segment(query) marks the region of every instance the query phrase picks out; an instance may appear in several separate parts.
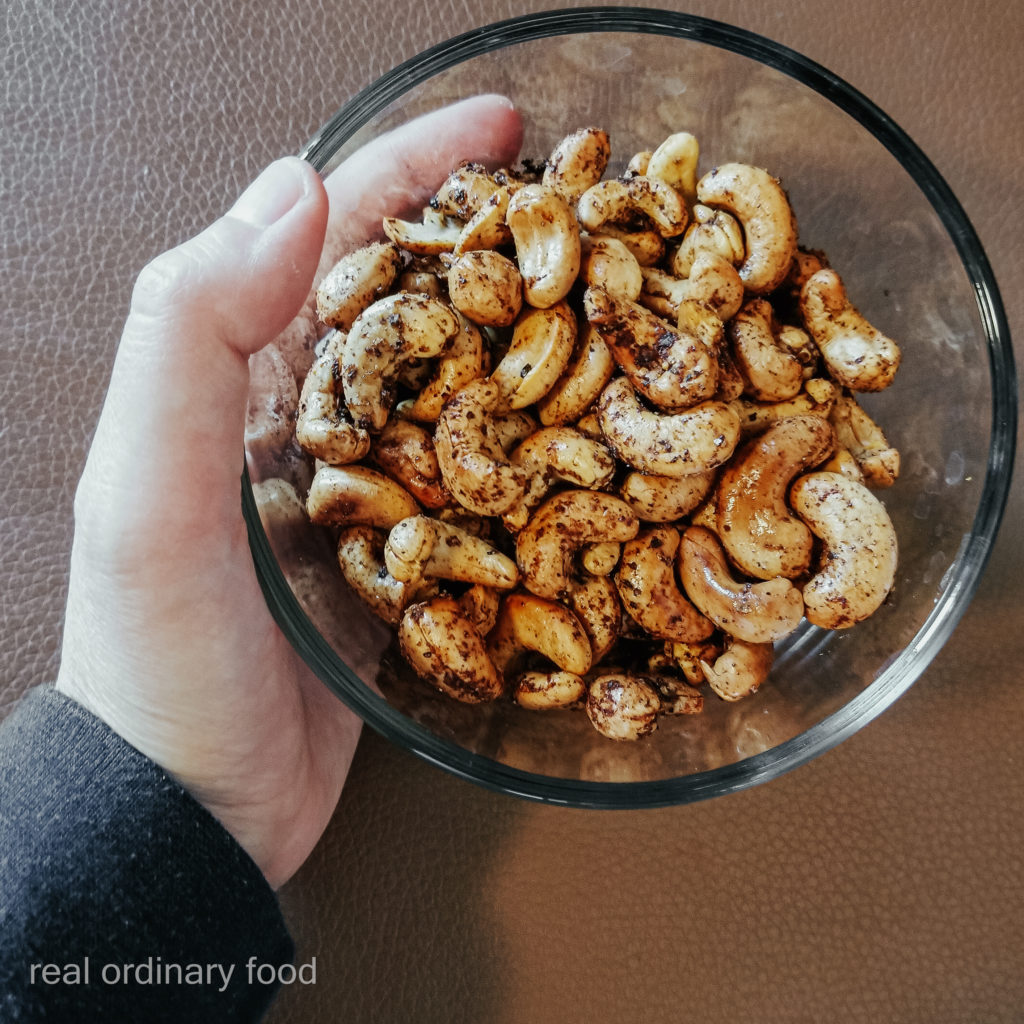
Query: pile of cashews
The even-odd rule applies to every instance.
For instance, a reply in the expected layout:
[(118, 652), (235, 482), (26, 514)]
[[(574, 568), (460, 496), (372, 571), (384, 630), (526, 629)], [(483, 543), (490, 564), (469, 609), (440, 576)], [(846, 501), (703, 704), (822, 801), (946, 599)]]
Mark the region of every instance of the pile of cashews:
[(770, 674), (775, 644), (806, 620), (824, 629), (843, 630), (878, 610), (894, 585), (898, 541), (876, 490), (894, 483), (900, 456), (855, 398), (889, 386), (900, 363), (900, 349), (856, 311), (824, 254), (800, 248), (794, 215), (780, 182), (758, 166), (726, 162), (698, 177), (699, 142), (684, 131), (631, 158), (620, 177), (606, 177), (611, 151), (607, 132), (590, 127), (565, 136), (542, 166), (492, 172), (472, 163), (454, 169), (416, 221), (385, 218), (382, 239), (345, 256), (317, 287), (317, 313), (325, 328), (300, 396), (295, 436), (317, 465), (305, 503), (310, 521), (335, 530), (342, 576), (375, 614), (396, 628), (401, 653), (418, 675), (460, 702), (477, 703), (509, 696), (525, 709), (583, 708), (600, 734), (634, 740), (653, 731), (661, 715), (700, 713), (705, 685), (727, 702), (755, 693)]

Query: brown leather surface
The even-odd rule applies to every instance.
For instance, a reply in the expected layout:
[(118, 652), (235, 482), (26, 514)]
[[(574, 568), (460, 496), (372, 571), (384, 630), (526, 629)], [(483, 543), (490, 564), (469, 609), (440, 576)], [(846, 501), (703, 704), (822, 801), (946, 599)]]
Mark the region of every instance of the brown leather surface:
[[(270, 1016), (276, 1024), (338, 1020), (563, 1024), (576, 1021), (755, 1022), (1010, 1022), (1024, 1016), (1024, 714), (1023, 483), (1018, 477), (990, 566), (969, 614), (929, 671), (895, 707), (833, 752), (769, 785), (696, 806), (643, 812), (580, 812), (531, 805), (460, 782), (367, 733), (336, 816), (314, 856), (281, 895), (304, 962), (317, 956), (317, 985), (285, 991)], [(75, 484), (100, 405), (132, 278), (145, 260), (209, 221), (270, 158), (296, 149), (347, 98), (393, 64), (455, 32), (547, 5), (535, 2), (433, 3), (303, 0), (264, 5), (222, 0), (193, 5), (87, 0), (72, 4), (11, 0), (5, 20), (0, 265), (0, 507), (3, 547), (0, 569), (0, 711), (56, 670)], [(666, 5), (757, 30), (831, 67), (893, 115), (936, 163), (971, 216), (1002, 285), (1011, 324), (1024, 339), (1021, 154), (1024, 149), (1023, 19), (1017, 0), (894, 5), (881, 0), (672, 3)]]

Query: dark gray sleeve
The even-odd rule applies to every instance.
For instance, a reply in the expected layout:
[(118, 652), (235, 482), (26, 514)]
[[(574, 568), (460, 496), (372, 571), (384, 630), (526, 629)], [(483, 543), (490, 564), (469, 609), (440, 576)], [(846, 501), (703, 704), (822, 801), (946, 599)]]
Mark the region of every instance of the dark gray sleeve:
[(0, 1021), (234, 1022), (259, 1020), (273, 998), (281, 965), (290, 965), (295, 952), (274, 893), (255, 864), (224, 828), (173, 779), (81, 706), (47, 686), (31, 691), (0, 728)]

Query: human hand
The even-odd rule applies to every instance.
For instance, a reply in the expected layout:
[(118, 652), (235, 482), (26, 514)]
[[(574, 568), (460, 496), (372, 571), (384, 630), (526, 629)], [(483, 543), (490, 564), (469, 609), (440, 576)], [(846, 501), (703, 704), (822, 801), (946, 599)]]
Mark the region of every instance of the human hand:
[(249, 356), (274, 339), (298, 315), (312, 319), (311, 288), (317, 268), (378, 233), (382, 216), (424, 202), (452, 166), (470, 158), (495, 166), (516, 158), (522, 127), (509, 102), (497, 97), (478, 97), (414, 121), (360, 150), (323, 183), (308, 164), (291, 157), (271, 165), (224, 216), (201, 234), (155, 260), (139, 275), (100, 420), (75, 499), (76, 524), (58, 689), (80, 702), (184, 784), (233, 834), (275, 888), (288, 879), (308, 856), (334, 811), (354, 751), (360, 724), (298, 658), (270, 616), (254, 570), (240, 504), (241, 445), (246, 409)]

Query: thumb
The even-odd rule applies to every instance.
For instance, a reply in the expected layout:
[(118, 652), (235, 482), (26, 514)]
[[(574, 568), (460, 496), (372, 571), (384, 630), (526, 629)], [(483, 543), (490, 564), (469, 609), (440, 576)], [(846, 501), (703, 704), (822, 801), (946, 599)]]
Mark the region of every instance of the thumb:
[(107, 394), (76, 502), (76, 515), (92, 510), (124, 509), (142, 521), (158, 513), (160, 521), (194, 522), (198, 507), (213, 515), (237, 512), (248, 379), (248, 356), (270, 342), (293, 318), (308, 295), (324, 241), (328, 201), (319, 177), (307, 163), (290, 157), (271, 164), (245, 192), (228, 213), (197, 236), (151, 261), (137, 280)]

